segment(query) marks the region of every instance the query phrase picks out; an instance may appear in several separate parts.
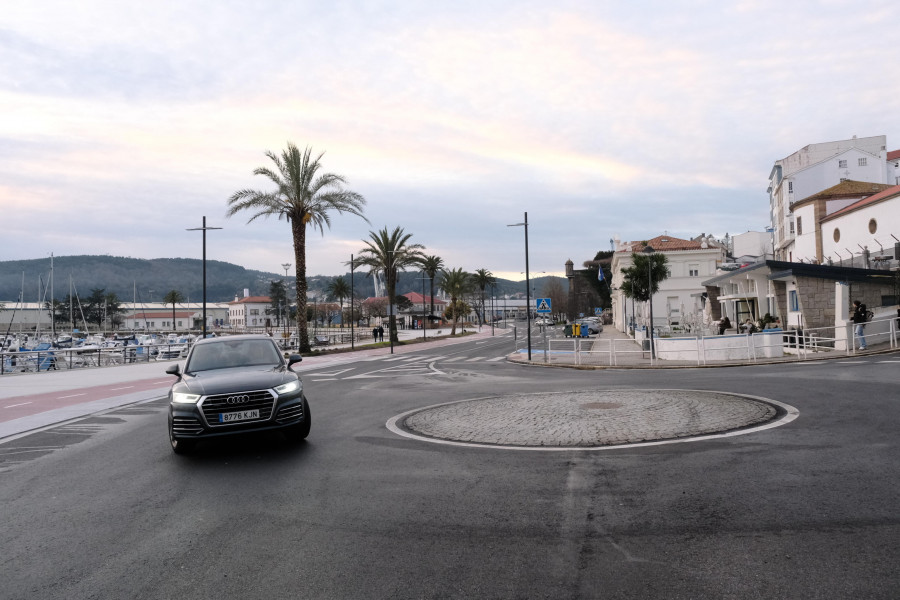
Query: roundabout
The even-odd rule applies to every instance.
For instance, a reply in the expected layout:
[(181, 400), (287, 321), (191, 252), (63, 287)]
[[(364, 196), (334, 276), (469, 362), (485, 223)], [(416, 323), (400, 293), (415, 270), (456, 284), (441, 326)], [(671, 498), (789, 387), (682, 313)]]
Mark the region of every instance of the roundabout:
[(745, 434), (786, 424), (799, 416), (796, 409), (780, 402), (748, 395), (694, 390), (638, 389), (593, 390), (485, 397), (437, 405), (411, 411), (392, 418), (386, 425), (390, 430), (404, 437), (445, 444), (525, 450), (596, 450), (691, 441)]

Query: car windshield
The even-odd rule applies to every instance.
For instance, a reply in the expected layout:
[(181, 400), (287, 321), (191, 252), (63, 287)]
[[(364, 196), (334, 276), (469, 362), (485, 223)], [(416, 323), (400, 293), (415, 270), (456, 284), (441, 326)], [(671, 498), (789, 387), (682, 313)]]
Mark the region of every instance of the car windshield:
[(283, 363), (275, 345), (268, 340), (262, 339), (251, 339), (249, 340), (230, 340), (206, 344), (200, 344), (194, 347), (186, 367), (186, 371), (193, 372), (216, 369), (255, 366), (276, 367)]

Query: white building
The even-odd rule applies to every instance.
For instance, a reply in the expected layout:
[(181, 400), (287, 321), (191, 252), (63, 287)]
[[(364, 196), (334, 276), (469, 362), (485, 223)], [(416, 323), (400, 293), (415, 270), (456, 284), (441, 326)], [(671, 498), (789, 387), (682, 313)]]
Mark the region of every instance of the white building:
[(646, 246), (652, 247), (654, 251), (666, 255), (671, 276), (659, 284), (659, 292), (653, 296), (653, 308), (654, 326), (683, 326), (684, 315), (700, 314), (701, 297), (705, 289), (702, 282), (716, 274), (717, 267), (725, 260), (725, 249), (710, 238), (703, 238), (699, 241), (686, 240), (664, 235), (646, 241), (622, 242), (616, 237), (611, 269), (612, 309), (614, 326), (621, 331), (626, 331), (633, 318), (635, 323), (647, 322), (649, 315), (645, 302), (633, 303), (622, 291), (623, 276), (621, 270), (633, 266), (632, 253), (641, 253)]
[(897, 154), (886, 150), (886, 136), (859, 138), (855, 137), (851, 139), (808, 145), (783, 159), (776, 161), (770, 173), (768, 188), (771, 226), (774, 234), (774, 253), (777, 260), (792, 261), (795, 235), (795, 220), (790, 208), (793, 203), (848, 180), (876, 183), (893, 183), (895, 177), (900, 176), (900, 167), (894, 165), (900, 163), (900, 157), (890, 163), (887, 156)]
[[(826, 262), (865, 268), (896, 268), (900, 259), (900, 185), (896, 185), (867, 197), (827, 215), (821, 219), (820, 226), (822, 241), (822, 253)], [(853, 257), (850, 248), (862, 248), (859, 256)], [(845, 261), (843, 257), (848, 257), (851, 261)]]
[(272, 327), (275, 320), (274, 317), (267, 314), (271, 308), (271, 298), (264, 296), (249, 296), (249, 292), (245, 291), (245, 297), (241, 298), (235, 297), (235, 300), (229, 303), (228, 317), (228, 321), (231, 326), (238, 329), (253, 327)]
[[(794, 262), (849, 264), (854, 254), (863, 255), (865, 246), (874, 251), (885, 247), (892, 250), (895, 242), (891, 234), (900, 236), (900, 229), (897, 225), (900, 214), (892, 214), (897, 212), (896, 204), (889, 200), (897, 195), (888, 191), (898, 186), (847, 180), (792, 204), (791, 211), (794, 215), (795, 231), (793, 254)], [(868, 219), (875, 219), (869, 228), (869, 222), (861, 224), (842, 223), (845, 219), (840, 215), (847, 215), (846, 210), (869, 198), (875, 198), (865, 205), (870, 207), (865, 211)], [(831, 223), (823, 230), (826, 220)], [(855, 208), (849, 212), (856, 214)]]

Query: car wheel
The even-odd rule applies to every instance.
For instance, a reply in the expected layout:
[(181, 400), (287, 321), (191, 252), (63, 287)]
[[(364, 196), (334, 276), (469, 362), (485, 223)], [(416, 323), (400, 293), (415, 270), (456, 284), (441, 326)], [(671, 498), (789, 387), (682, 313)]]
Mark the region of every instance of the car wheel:
[(304, 421), (291, 427), (288, 436), (292, 441), (301, 441), (306, 439), (310, 433), (311, 425), (311, 414), (307, 400), (304, 397), (303, 404)]

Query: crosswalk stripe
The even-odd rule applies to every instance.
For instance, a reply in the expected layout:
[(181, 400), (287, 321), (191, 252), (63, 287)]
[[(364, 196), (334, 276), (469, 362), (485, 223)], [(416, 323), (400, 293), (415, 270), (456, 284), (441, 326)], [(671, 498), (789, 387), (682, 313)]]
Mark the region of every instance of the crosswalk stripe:
[(453, 357), (441, 362), (453, 362), (463, 360), (466, 358), (464, 357)]
[(505, 354), (504, 356), (495, 357), (487, 360), (487, 362), (494, 362), (503, 360), (507, 359), (506, 358)]
[(487, 357), (481, 356), (477, 356), (479, 357), (474, 357), (466, 360), (466, 362), (474, 362), (483, 360)]

